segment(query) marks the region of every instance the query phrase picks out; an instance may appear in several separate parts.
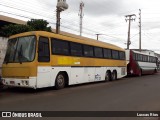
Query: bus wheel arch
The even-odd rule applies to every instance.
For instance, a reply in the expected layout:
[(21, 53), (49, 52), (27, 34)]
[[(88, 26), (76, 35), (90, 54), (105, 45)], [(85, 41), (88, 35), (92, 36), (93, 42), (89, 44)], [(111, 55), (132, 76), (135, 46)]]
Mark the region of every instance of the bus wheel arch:
[(58, 91), (58, 89), (62, 89), (66, 86), (68, 85), (68, 80), (69, 82), (68, 78), (69, 79), (67, 72), (63, 71), (62, 71), (58, 73), (55, 80), (55, 87)]
[(113, 70), (112, 75), (112, 80), (117, 80), (117, 71), (115, 70)]
[(105, 81), (111, 81), (112, 80), (111, 77), (111, 71), (109, 70), (107, 70), (105, 76)]
[(69, 84), (69, 77), (67, 72), (65, 71), (63, 71), (63, 73), (65, 76), (65, 86), (68, 86)]

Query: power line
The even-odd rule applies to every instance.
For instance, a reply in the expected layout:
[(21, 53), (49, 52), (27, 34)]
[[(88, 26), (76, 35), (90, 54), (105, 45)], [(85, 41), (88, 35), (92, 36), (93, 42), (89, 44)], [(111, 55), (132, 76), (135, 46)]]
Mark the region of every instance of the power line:
[(25, 18), (32, 19), (31, 17), (27, 17), (23, 15), (11, 13), (7, 12), (1, 11), (0, 12), (5, 13), (12, 15), (13, 15)]
[[(25, 18), (30, 19), (32, 18), (30, 17), (18, 14), (11, 13), (2, 11), (1, 12), (13, 15)], [(85, 28), (85, 32), (86, 30), (90, 32), (94, 32), (97, 33), (97, 31), (95, 31)], [(108, 34), (108, 38), (109, 37), (115, 38), (116, 37), (110, 36)], [(69, 29), (69, 28), (62, 26), (65, 28)], [(28, 12), (27, 10), (26, 12)], [(19, 8), (19, 10), (20, 10), (20, 9)], [(72, 24), (72, 23), (71, 22), (71, 24)], [(72, 29), (71, 28), (71, 30), (72, 30)], [(75, 32), (75, 29), (74, 30)], [(88, 33), (87, 32), (87, 34), (88, 34)], [(93, 33), (92, 34), (93, 36)]]
[[(93, 32), (97, 33), (97, 31), (94, 31), (90, 29), (86, 28), (84, 28), (85, 32), (88, 31), (92, 33), (93, 36)], [(105, 35), (108, 37), (116, 38), (116, 37), (109, 35)], [(29, 18), (30, 20), (30, 17), (22, 16), (24, 15), (18, 15), (25, 18)], [(93, 26), (97, 26), (95, 24), (91, 24), (92, 28), (94, 27)], [(73, 22), (69, 22), (72, 24), (73, 24)], [(106, 31), (106, 29), (102, 29), (105, 31)], [(28, 12), (30, 11), (25, 11)], [(39, 15), (41, 16), (40, 13)], [(116, 28), (112, 29), (113, 30)], [(101, 25), (100, 27), (102, 27)], [(97, 29), (95, 27), (94, 28)], [(106, 28), (108, 28), (107, 26)], [(116, 29), (118, 29), (117, 27)], [(72, 16), (72, 18), (73, 18), (73, 17)], [(76, 27), (77, 27), (77, 26), (76, 25)], [(67, 28), (67, 27), (66, 26), (66, 28)], [(69, 28), (69, 27), (68, 26), (68, 28)], [(73, 29), (73, 28), (72, 27), (72, 29)], [(74, 28), (74, 30), (75, 30), (75, 29)], [(119, 38), (118, 37), (118, 39), (119, 39)]]
[[(87, 28), (89, 28), (83, 27), (84, 30), (86, 31), (89, 31), (92, 32), (93, 34), (97, 34), (98, 33), (98, 31), (95, 31)], [(105, 34), (105, 33), (100, 33), (106, 35), (107, 37), (118, 38), (118, 39), (122, 39), (111, 35)], [(75, 26), (75, 27), (79, 27), (78, 26), (72, 23), (71, 22), (69, 23), (69, 22), (66, 22), (66, 24), (69, 24), (69, 25)], [(106, 30), (104, 30), (105, 32)], [(77, 29), (79, 29), (77, 28)], [(65, 21), (64, 21), (65, 22)], [(99, 32), (100, 32), (100, 31)]]
[[(25, 18), (31, 19), (33, 18), (29, 17), (23, 15), (11, 13), (2, 11), (0, 11), (1, 12), (13, 15)], [(77, 29), (73, 29), (72, 27), (72, 29), (69, 27), (65, 27), (67, 26), (62, 25), (63, 28), (65, 28), (79, 32)], [(49, 21), (50, 24), (55, 24), (53, 25), (57, 24)], [(89, 29), (88, 30), (88, 31), (93, 32), (93, 31)], [(91, 34), (93, 35), (95, 33)], [(95, 30), (94, 32), (96, 33)], [(89, 34), (91, 33), (86, 33)], [(110, 35), (109, 37), (111, 37)]]
[[(113, 32), (114, 29), (118, 29), (120, 26), (117, 27), (117, 28), (113, 28), (111, 29), (109, 28), (109, 26), (111, 27), (114, 27), (112, 25), (104, 26), (104, 25), (102, 26), (103, 25), (93, 24), (91, 22), (86, 24), (84, 23), (86, 27), (86, 26), (90, 28), (92, 26), (93, 29), (99, 29), (97, 27), (100, 27), (102, 31), (106, 31), (107, 30), (107, 31), (112, 31)], [(70, 14), (67, 13), (67, 14), (65, 14), (65, 18), (69, 20), (66, 20), (64, 22), (67, 21), (68, 22), (74, 21), (75, 24), (75, 21), (79, 21), (77, 19), (75, 19), (76, 17), (73, 16), (73, 14), (70, 15)], [(120, 23), (122, 23), (122, 22), (117, 22), (115, 24), (120, 25)], [(76, 23), (77, 25), (80, 24), (78, 22)], [(102, 29), (102, 27), (106, 29)], [(85, 19), (86, 21), (89, 21)], [(74, 23), (72, 22), (72, 24)], [(69, 18), (69, 19), (68, 18)], [(112, 20), (113, 21), (113, 20)]]
[[(17, 10), (29, 13), (41, 16), (43, 15), (37, 13), (31, 12), (30, 11), (17, 8), (12, 7), (7, 5), (4, 5), (0, 3), (1, 6), (3, 6)], [(53, 19), (51, 16), (50, 19)], [(46, 17), (46, 16), (45, 15), (45, 17)], [(49, 17), (48, 16), (48, 18), (49, 18)]]
[[(31, 10), (34, 9), (35, 10), (35, 8), (37, 8), (36, 10), (43, 9), (43, 11), (45, 11), (48, 12), (48, 9), (46, 10), (46, 8), (43, 7), (44, 5), (42, 6), (40, 4), (33, 5), (33, 2), (25, 1), (25, 2), (24, 1), (22, 2), (22, 0), (16, 3), (19, 3), (19, 4), (16, 4), (16, 6), (15, 6), (15, 1), (13, 1), (13, 3), (12, 3), (12, 0), (8, 1), (7, 2), (5, 1), (5, 2), (1, 1), (1, 4), (5, 4), (5, 5), (7, 4), (8, 6), (16, 7), (16, 8), (18, 7), (23, 9), (27, 7), (27, 10), (28, 10), (28, 7)], [(55, 10), (54, 12), (56, 12)], [(21, 3), (20, 2), (21, 2)], [(43, 8), (44, 8), (44, 9)], [(39, 11), (38, 11), (39, 12)], [(52, 12), (53, 12), (53, 11)]]

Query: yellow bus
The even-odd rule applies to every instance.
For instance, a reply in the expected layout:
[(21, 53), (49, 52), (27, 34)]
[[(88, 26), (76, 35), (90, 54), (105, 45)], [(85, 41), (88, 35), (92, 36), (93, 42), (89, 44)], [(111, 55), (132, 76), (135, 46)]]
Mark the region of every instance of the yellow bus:
[(41, 31), (32, 31), (30, 32), (22, 33), (15, 35), (11, 36), (8, 41), (7, 50), (6, 54), (2, 68), (2, 74), (3, 84), (7, 86), (21, 87), (30, 88), (35, 88), (33, 89), (55, 86), (56, 89), (61, 89), (68, 85), (72, 85), (92, 82), (105, 81), (109, 81), (118, 79), (123, 77), (127, 75), (125, 55), (125, 50), (117, 46), (103, 42), (98, 41), (87, 38), (81, 37), (78, 38), (74, 36), (62, 35), (49, 32)]

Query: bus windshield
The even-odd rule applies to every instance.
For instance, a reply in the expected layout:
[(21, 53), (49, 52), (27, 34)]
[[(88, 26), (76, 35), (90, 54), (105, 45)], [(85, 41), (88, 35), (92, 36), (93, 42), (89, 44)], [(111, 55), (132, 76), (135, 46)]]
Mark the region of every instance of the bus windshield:
[(36, 41), (36, 37), (34, 36), (27, 36), (25, 37), (21, 37), (8, 40), (8, 43), (6, 55), (4, 61), (4, 63), (15, 63), (30, 62), (34, 60), (35, 55)]

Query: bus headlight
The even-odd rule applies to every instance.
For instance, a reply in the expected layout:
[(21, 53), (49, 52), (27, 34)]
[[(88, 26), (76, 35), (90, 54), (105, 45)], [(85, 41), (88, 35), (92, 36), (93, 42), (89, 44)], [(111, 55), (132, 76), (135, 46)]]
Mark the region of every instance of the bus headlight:
[(21, 80), (23, 81), (21, 81), (23, 86), (28, 86), (29, 85), (29, 81)]

